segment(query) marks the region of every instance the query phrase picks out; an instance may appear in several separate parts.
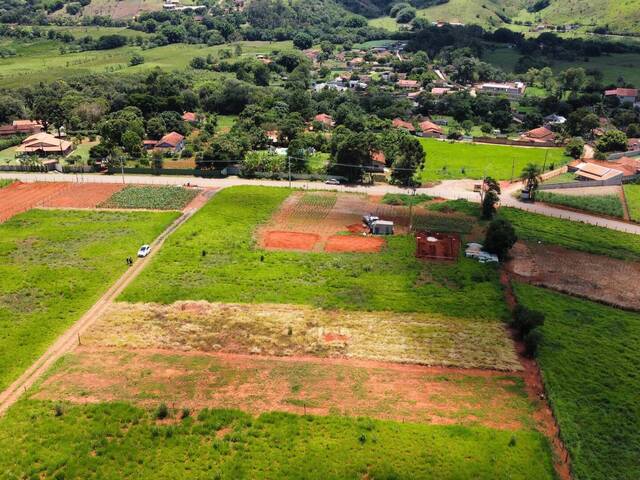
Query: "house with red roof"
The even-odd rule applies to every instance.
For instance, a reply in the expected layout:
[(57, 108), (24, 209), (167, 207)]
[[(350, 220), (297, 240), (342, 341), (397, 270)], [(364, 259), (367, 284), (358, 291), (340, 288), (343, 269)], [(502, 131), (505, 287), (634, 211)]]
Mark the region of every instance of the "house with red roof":
[(418, 128), (419, 126), (419, 131), (418, 135), (424, 137), (434, 138), (438, 138), (442, 136), (444, 132), (443, 131), (442, 127), (428, 120), (419, 123)]
[(412, 123), (404, 121), (400, 118), (396, 118), (392, 120), (392, 125), (394, 128), (398, 128), (403, 129), (413, 134), (416, 130)]
[(328, 127), (332, 127), (336, 124), (335, 123), (334, 119), (329, 115), (324, 113), (320, 113), (322, 114), (319, 114), (314, 117), (314, 121), (316, 121)]
[(17, 154), (25, 154), (42, 156), (55, 155), (61, 155), (65, 156), (72, 151), (73, 147), (72, 143), (68, 141), (60, 139), (46, 132), (40, 132), (27, 137), (15, 150)]
[(182, 116), (182, 120), (188, 123), (192, 124), (196, 124), (199, 122), (197, 113), (192, 112), (184, 112)]
[(557, 138), (556, 134), (552, 131), (545, 127), (540, 127), (524, 133), (520, 136), (520, 140), (522, 141), (534, 143), (554, 143)]
[(397, 87), (403, 89), (416, 90), (420, 88), (420, 84), (418, 81), (414, 80), (401, 79), (396, 82)]
[(150, 150), (178, 153), (184, 148), (185, 141), (185, 137), (174, 131), (165, 135), (159, 140), (145, 140), (143, 143), (145, 149)]
[(604, 95), (607, 97), (615, 96), (619, 99), (621, 103), (630, 103), (634, 104), (638, 101), (639, 93), (638, 89), (626, 88), (617, 88), (610, 90), (606, 90)]
[(43, 125), (39, 122), (31, 120), (16, 120), (11, 123), (13, 124), (4, 125), (0, 126), (0, 137), (5, 136), (21, 135), (25, 134), (30, 135), (42, 132), (44, 130)]

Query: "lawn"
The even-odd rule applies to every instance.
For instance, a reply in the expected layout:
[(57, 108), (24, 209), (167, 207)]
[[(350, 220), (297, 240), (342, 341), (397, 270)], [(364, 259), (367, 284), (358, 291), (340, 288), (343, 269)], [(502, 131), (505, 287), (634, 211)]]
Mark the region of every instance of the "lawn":
[(8, 186), (12, 184), (15, 180), (11, 179), (0, 179), (0, 188), (3, 188)]
[(508, 220), (513, 224), (520, 239), (535, 242), (540, 242), (562, 246), (571, 249), (628, 260), (636, 261), (640, 260), (640, 236), (606, 228), (527, 212), (517, 209), (504, 207), (499, 210), (499, 216)]
[(426, 154), (426, 161), (424, 170), (422, 174), (422, 180), (426, 182), (438, 179), (453, 179), (466, 178), (481, 179), (485, 174), (499, 180), (505, 180), (518, 176), (522, 170), (528, 163), (558, 167), (566, 163), (570, 160), (560, 148), (531, 148), (495, 145), (464, 143), (455, 143), (430, 139), (420, 139)]
[(89, 153), (91, 148), (100, 142), (94, 141), (96, 142), (84, 142), (77, 145), (75, 149), (71, 154), (71, 156), (80, 156), (82, 164), (87, 164), (89, 157)]
[(575, 173), (570, 172), (566, 172), (548, 179), (543, 182), (545, 184), (551, 184), (570, 183), (574, 183), (579, 181), (576, 178)]
[(0, 422), (0, 469), (10, 478), (60, 478), (177, 479), (324, 479), (401, 478), (424, 479), (531, 479), (542, 480), (554, 478), (550, 452), (544, 439), (539, 433), (527, 431), (504, 431), (475, 427), (426, 425), (331, 416), (324, 417), (302, 416), (274, 412), (255, 417), (234, 410), (203, 410), (182, 420), (167, 423), (155, 421), (153, 412), (121, 403), (89, 405), (64, 405), (60, 416), (54, 416), (54, 404), (46, 402), (23, 401), (12, 409)]
[(402, 205), (406, 206), (413, 205), (415, 206), (433, 199), (434, 197), (424, 194), (411, 195), (407, 194), (398, 194), (388, 193), (383, 196), (382, 201), (383, 203), (391, 205)]
[(572, 467), (576, 479), (605, 480), (634, 480), (640, 478), (640, 407), (638, 400), (640, 377), (637, 373), (640, 356), (638, 345), (640, 341), (640, 315), (619, 310), (534, 287), (518, 284), (515, 291), (521, 303), (545, 312), (546, 320), (542, 330), (543, 337), (539, 359), (550, 402), (561, 429), (563, 439), (572, 456)]
[(625, 198), (628, 206), (629, 212), (630, 219), (636, 222), (640, 222), (640, 185), (631, 184), (627, 184), (623, 186)]
[(6, 163), (6, 164), (14, 162), (16, 153), (16, 148), (18, 147), (10, 147), (8, 148), (0, 151), (0, 163)]
[(192, 201), (199, 192), (199, 190), (173, 186), (128, 186), (117, 192), (99, 206), (103, 208), (131, 208), (163, 210), (181, 210)]
[(424, 262), (415, 258), (415, 239), (409, 236), (391, 236), (386, 247), (380, 254), (309, 253), (259, 250), (255, 248), (254, 234), (257, 227), (269, 219), (289, 193), (286, 189), (262, 187), (235, 187), (222, 190), (167, 240), (163, 248), (141, 275), (120, 296), (121, 301), (171, 303), (178, 300), (200, 299), (209, 301), (243, 303), (285, 303), (354, 310), (381, 310), (427, 312), (465, 318), (498, 319), (505, 316), (505, 309), (497, 270), (464, 258), (453, 264)]
[(536, 199), (546, 203), (568, 207), (593, 213), (621, 218), (623, 217), (623, 207), (619, 195), (583, 195), (585, 196), (560, 194), (549, 191), (539, 191), (536, 196)]
[(177, 216), (173, 213), (60, 211), (51, 210), (33, 210), (15, 217), (0, 225), (0, 389), (4, 388), (41, 354), (56, 337), (83, 314), (126, 269), (125, 257), (134, 255), (139, 245), (150, 242)]

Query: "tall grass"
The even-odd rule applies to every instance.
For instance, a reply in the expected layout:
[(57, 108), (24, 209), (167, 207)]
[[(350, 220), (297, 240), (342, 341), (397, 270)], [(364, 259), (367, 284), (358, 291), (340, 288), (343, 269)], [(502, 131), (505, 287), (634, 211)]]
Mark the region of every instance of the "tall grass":
[(563, 206), (594, 213), (604, 215), (623, 218), (623, 207), (619, 196), (615, 195), (582, 196), (561, 194), (545, 191), (540, 191), (537, 195), (537, 199), (543, 202)]
[(640, 377), (637, 372), (640, 361), (640, 315), (623, 311), (527, 285), (517, 284), (515, 290), (519, 301), (525, 305), (545, 313), (546, 321), (542, 328), (543, 338), (539, 355), (539, 360), (552, 407), (560, 425), (563, 439), (571, 455), (572, 466), (576, 479), (605, 480), (634, 480), (640, 478), (640, 406), (638, 399), (640, 388)]

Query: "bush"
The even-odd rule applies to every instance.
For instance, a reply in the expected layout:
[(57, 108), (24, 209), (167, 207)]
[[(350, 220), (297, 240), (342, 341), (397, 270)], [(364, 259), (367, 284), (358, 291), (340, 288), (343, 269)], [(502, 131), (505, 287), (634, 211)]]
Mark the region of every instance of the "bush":
[(545, 317), (544, 313), (519, 305), (517, 305), (513, 312), (511, 325), (516, 331), (518, 335), (521, 339), (525, 339), (528, 335), (538, 327), (544, 324)]
[(63, 415), (63, 408), (61, 404), (56, 404), (54, 407), (54, 415), (57, 417), (59, 417)]
[(487, 230), (484, 244), (486, 251), (497, 255), (502, 260), (507, 256), (508, 252), (513, 246), (517, 240), (517, 236), (513, 227), (509, 221), (500, 218), (491, 222)]
[(161, 420), (167, 418), (169, 415), (169, 411), (167, 406), (165, 403), (161, 403), (158, 407), (155, 413), (155, 418)]
[(129, 65), (132, 66), (143, 64), (145, 60), (143, 55), (138, 54), (137, 53), (132, 55), (129, 61)]
[(191, 416), (191, 411), (190, 409), (185, 407), (185, 408), (182, 409), (181, 415), (181, 419), (185, 419)]
[(533, 358), (537, 356), (539, 344), (542, 338), (542, 335), (539, 330), (535, 329), (526, 334), (523, 340), (525, 347), (525, 355), (531, 358)]
[(411, 22), (415, 18), (416, 14), (416, 9), (412, 7), (406, 7), (398, 12), (396, 16), (397, 23), (405, 24)]

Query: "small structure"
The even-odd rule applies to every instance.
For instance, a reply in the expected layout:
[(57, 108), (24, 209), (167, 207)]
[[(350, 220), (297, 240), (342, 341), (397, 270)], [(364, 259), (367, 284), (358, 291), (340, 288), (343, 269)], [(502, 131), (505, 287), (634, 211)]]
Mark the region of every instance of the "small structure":
[(396, 118), (392, 120), (392, 125), (394, 128), (398, 128), (403, 129), (411, 133), (414, 133), (416, 129), (415, 128), (412, 123), (404, 121), (400, 118)]
[(170, 132), (157, 141), (153, 140), (147, 140), (143, 141), (145, 149), (152, 150), (173, 152), (174, 153), (179, 153), (184, 147), (184, 143), (185, 137), (177, 132)]
[(460, 249), (460, 237), (455, 234), (448, 234), (435, 232), (421, 231), (416, 233), (416, 257), (423, 259), (448, 260), (457, 260)]
[(600, 180), (598, 181), (612, 180), (617, 178), (622, 179), (623, 175), (623, 171), (589, 162), (582, 162), (572, 168), (575, 168), (575, 175), (578, 180)]
[(394, 235), (394, 222), (390, 221), (382, 220), (377, 220), (372, 223), (371, 228), (371, 233), (374, 235)]
[(324, 113), (320, 113), (314, 117), (314, 120), (326, 126), (327, 127), (332, 127), (336, 124), (335, 123), (334, 119), (329, 115)]
[(420, 84), (418, 81), (414, 80), (400, 79), (402, 80), (398, 80), (396, 84), (398, 88), (410, 90), (416, 90), (420, 88)]
[(465, 253), (465, 257), (470, 258), (477, 259), (481, 263), (499, 263), (499, 259), (497, 255), (487, 252), (483, 250), (483, 245), (478, 243), (471, 242), (466, 245)]
[(622, 104), (627, 103), (635, 104), (639, 96), (639, 90), (631, 88), (617, 88), (610, 90), (606, 90), (604, 94), (607, 97), (616, 96)]
[(196, 113), (192, 112), (184, 112), (182, 116), (182, 120), (193, 125), (197, 124), (199, 120), (198, 121), (198, 116)]

